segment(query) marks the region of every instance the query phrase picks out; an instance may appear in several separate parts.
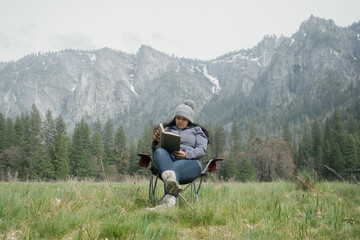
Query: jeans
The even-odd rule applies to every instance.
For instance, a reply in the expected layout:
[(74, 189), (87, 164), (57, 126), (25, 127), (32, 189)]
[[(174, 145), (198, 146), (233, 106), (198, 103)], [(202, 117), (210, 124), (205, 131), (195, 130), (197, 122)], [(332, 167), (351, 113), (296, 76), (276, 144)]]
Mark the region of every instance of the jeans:
[(199, 161), (195, 160), (187, 159), (182, 159), (178, 160), (176, 159), (164, 149), (158, 148), (155, 152), (153, 157), (155, 165), (157, 169), (160, 174), (165, 171), (170, 170), (174, 171), (176, 175), (176, 179), (179, 184), (185, 184), (189, 183), (195, 179), (201, 172), (201, 167)]

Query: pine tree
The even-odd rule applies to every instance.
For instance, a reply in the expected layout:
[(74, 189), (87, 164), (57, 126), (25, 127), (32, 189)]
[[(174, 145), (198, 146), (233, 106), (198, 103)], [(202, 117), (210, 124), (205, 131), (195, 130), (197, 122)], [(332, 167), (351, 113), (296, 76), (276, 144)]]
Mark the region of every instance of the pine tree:
[(5, 116), (0, 111), (0, 153), (2, 153), (5, 149), (6, 140), (5, 133)]
[(55, 140), (57, 140), (58, 141), (62, 133), (65, 133), (63, 134), (67, 135), (66, 125), (62, 116), (63, 115), (60, 115), (56, 118), (55, 123), (55, 131), (54, 136)]
[(54, 155), (55, 157), (54, 161), (54, 165), (55, 175), (57, 179), (64, 179), (68, 178), (70, 172), (69, 171), (69, 162), (68, 143), (68, 139), (64, 132), (62, 132), (56, 144)]
[(92, 138), (92, 155), (97, 157), (99, 159), (103, 157), (103, 147), (102, 134), (101, 136), (102, 130), (102, 124), (99, 118), (98, 117), (93, 127)]
[(104, 153), (103, 144), (101, 132), (102, 132), (102, 124), (99, 118), (98, 117), (96, 123), (95, 121), (92, 137), (92, 154), (96, 159), (97, 165), (100, 170), (100, 175), (102, 179), (105, 179), (106, 177), (103, 160), (104, 156)]
[[(334, 165), (332, 161), (332, 149), (330, 145), (330, 141), (328, 139), (324, 139), (325, 144), (324, 142), (323, 153), (323, 164), (327, 166), (332, 167)], [(325, 168), (324, 167), (322, 174), (325, 177), (330, 179), (332, 173), (328, 170)]]
[(295, 155), (295, 159), (296, 171), (298, 171), (298, 172), (302, 170), (306, 167), (306, 159), (305, 152), (303, 144), (300, 143), (298, 150)]
[(353, 169), (354, 175), (359, 181), (360, 177), (360, 139), (359, 135), (355, 135), (355, 142), (357, 146), (356, 149), (357, 147), (357, 157), (358, 155), (357, 159), (354, 164)]
[(296, 155), (296, 164), (297, 170), (301, 170), (305, 168), (311, 168), (313, 164), (310, 160), (310, 156), (312, 156), (312, 144), (311, 135), (308, 123), (305, 120), (302, 139), (299, 146), (298, 152)]
[(344, 154), (345, 149), (345, 145), (346, 137), (342, 121), (341, 116), (337, 108), (336, 107), (334, 112), (333, 119), (333, 129), (332, 133), (333, 137), (335, 143), (337, 143), (339, 147), (342, 154)]
[(286, 122), (283, 129), (283, 134), (282, 136), (285, 141), (290, 145), (292, 144), (292, 138), (290, 129), (288, 121), (286, 121)]
[(123, 126), (120, 126), (117, 131), (116, 134), (115, 140), (116, 150), (117, 159), (119, 159), (119, 165), (118, 167), (120, 172), (123, 174), (127, 173), (129, 170), (129, 162), (127, 154), (128, 151), (127, 140), (125, 132)]
[(242, 148), (241, 146), (240, 131), (237, 120), (235, 118), (232, 123), (231, 136), (231, 140), (230, 138), (231, 143), (231, 147), (230, 151), (234, 153), (241, 152)]
[(306, 160), (311, 156), (313, 155), (312, 152), (312, 138), (309, 126), (307, 121), (305, 121), (304, 126), (304, 130), (302, 141), (303, 148), (304, 154), (304, 156)]
[(77, 162), (78, 162), (82, 152), (81, 141), (81, 136), (80, 132), (81, 130), (80, 123), (76, 123), (73, 133), (71, 147), (69, 163), (69, 167), (70, 173), (71, 175), (76, 176), (76, 174)]
[(358, 165), (359, 161), (359, 154), (357, 150), (356, 142), (354, 137), (352, 134), (348, 134), (347, 139), (347, 143), (345, 149), (345, 156), (344, 154), (345, 162), (345, 169), (344, 171), (346, 175), (345, 177), (351, 178), (350, 177), (353, 173), (357, 174)]
[(350, 134), (355, 135), (357, 134), (359, 129), (358, 126), (358, 125), (352, 113), (350, 113), (348, 117), (347, 126), (347, 133)]
[(236, 161), (238, 161), (237, 156), (237, 154), (233, 152), (230, 152), (229, 156), (225, 159), (227, 160), (222, 165), (223, 170), (222, 171), (222, 176), (225, 181), (227, 181), (232, 178), (234, 178), (237, 174)]
[(246, 158), (241, 161), (241, 162), (238, 173), (237, 180), (245, 182), (247, 181), (251, 181), (256, 180), (257, 175), (256, 174), (256, 169), (251, 159), (247, 158)]
[[(70, 149), (70, 143), (69, 139), (67, 135), (66, 125), (62, 116), (63, 115), (59, 115), (54, 121), (53, 134), (52, 140), (53, 142), (51, 150), (52, 162), (54, 166), (55, 170), (56, 178), (61, 179), (67, 178), (71, 173), (70, 166), (70, 153), (69, 155)], [(59, 168), (59, 156), (57, 158), (57, 154), (58, 156), (59, 154), (59, 150), (64, 149), (66, 149), (67, 155), (67, 171), (66, 169), (65, 172), (67, 172), (65, 177), (64, 178), (61, 170), (59, 174), (57, 168)], [(65, 144), (64, 142), (64, 138), (62, 135), (66, 136), (65, 137)], [(61, 145), (66, 144), (66, 147)], [(66, 158), (66, 157), (62, 157), (61, 159), (62, 159)], [(59, 146), (63, 146), (60, 149)], [(61, 169), (61, 165), (60, 168)]]
[(104, 162), (105, 168), (110, 165), (116, 164), (117, 163), (116, 154), (115, 144), (114, 127), (111, 119), (109, 118), (108, 118), (103, 130), (103, 134), (102, 136), (104, 148)]
[(257, 136), (256, 125), (255, 126), (255, 121), (251, 121), (249, 133), (249, 138), (248, 142), (249, 142)]
[(23, 123), (24, 129), (22, 150), (24, 155), (20, 164), (19, 165), (19, 178), (25, 180), (26, 180), (30, 177), (31, 169), (31, 160), (29, 154), (31, 146), (30, 145), (31, 139), (30, 141), (31, 122), (30, 118), (31, 118), (28, 112), (26, 112), (21, 114), (21, 122)]
[(138, 151), (133, 138), (132, 137), (130, 141), (129, 156), (129, 174), (133, 175), (139, 170), (138, 161), (139, 159), (137, 155)]
[(315, 119), (312, 126), (312, 135), (311, 133), (312, 139), (312, 155), (315, 156), (316, 156), (318, 152), (322, 146), (322, 130), (319, 121), (316, 119)]
[[(325, 165), (329, 166), (329, 167), (333, 165), (332, 160), (332, 150), (333, 142), (332, 131), (330, 125), (328, 117), (325, 122), (325, 125), (323, 135), (323, 141), (322, 139), (323, 147), (322, 145), (323, 153), (323, 164), (325, 167)], [(332, 173), (331, 173), (325, 168), (323, 171), (322, 175), (327, 178), (331, 178), (330, 177)]]
[(230, 137), (230, 151), (229, 156), (226, 160), (224, 168), (224, 179), (227, 180), (236, 176), (238, 172), (237, 166), (239, 165), (241, 158), (240, 160), (240, 155), (242, 150), (241, 141), (240, 137), (241, 137), (240, 131), (238, 123), (236, 119), (234, 119), (232, 123), (232, 125)]
[(319, 149), (316, 156), (315, 155), (317, 162), (316, 160), (317, 165), (316, 166), (316, 170), (320, 177), (321, 176), (324, 174), (324, 156), (322, 148), (319, 148)]
[(216, 128), (214, 136), (212, 141), (214, 146), (214, 152), (215, 157), (219, 157), (225, 152), (226, 142), (226, 133), (224, 128), (225, 127), (221, 125)]
[(321, 158), (320, 160), (318, 157), (322, 157), (322, 153), (321, 154), (319, 152), (321, 151), (322, 152), (322, 146), (323, 146), (322, 141), (322, 130), (320, 124), (317, 119), (315, 119), (312, 126), (312, 132), (311, 137), (312, 135), (312, 154), (315, 159), (315, 168), (318, 173), (322, 172), (323, 167), (323, 163)]
[(46, 118), (44, 122), (43, 121), (42, 134), (42, 141), (44, 145), (45, 151), (51, 153), (52, 150), (53, 152), (54, 144), (55, 126), (51, 110), (48, 110), (46, 114)]
[(345, 160), (340, 148), (338, 144), (339, 143), (335, 143), (334, 147), (332, 151), (332, 164), (331, 168), (333, 168), (336, 172), (342, 176), (345, 172)]
[(28, 140), (27, 144), (28, 146), (28, 151), (27, 153), (29, 158), (30, 168), (31, 173), (35, 173), (34, 177), (37, 177), (35, 172), (33, 171), (35, 166), (40, 159), (42, 158), (43, 152), (43, 147), (41, 143), (41, 119), (40, 114), (38, 110), (35, 106), (36, 105), (32, 105), (32, 110), (30, 114), (30, 126)]
[(138, 152), (140, 153), (144, 153), (151, 154), (152, 152), (152, 148), (151, 150), (152, 143), (153, 131), (154, 127), (152, 126), (146, 126), (144, 130), (144, 132), (142, 136), (139, 140), (138, 145)]
[(20, 173), (19, 178), (23, 178), (24, 167), (24, 149), (23, 151), (24, 145), (24, 126), (21, 120), (17, 115), (14, 127), (15, 135), (15, 140), (12, 144), (8, 150), (7, 155), (9, 159), (7, 159), (11, 161), (11, 169), (12, 173)]
[(17, 115), (15, 122), (15, 140), (16, 146), (23, 148), (24, 142), (24, 136), (25, 132), (24, 125), (20, 117), (18, 116)]
[(77, 164), (74, 173), (75, 171), (75, 175), (82, 178), (84, 177), (88, 177), (92, 175), (90, 171), (89, 173), (89, 166), (91, 158), (91, 155), (89, 151), (82, 150), (81, 154), (77, 160)]
[(44, 180), (50, 180), (55, 178), (54, 168), (49, 155), (47, 154), (43, 154), (40, 158), (36, 163), (36, 164), (32, 173), (32, 178)]
[(75, 125), (74, 131), (71, 151), (69, 164), (70, 168), (70, 173), (76, 176), (83, 177), (92, 176), (96, 170), (91, 168), (93, 167), (92, 162), (90, 149), (91, 145), (90, 130), (88, 125), (82, 117), (80, 122)]
[(5, 131), (6, 142), (5, 147), (8, 148), (11, 146), (15, 146), (16, 144), (16, 134), (14, 124), (11, 118), (8, 118), (6, 122), (6, 126)]
[(80, 122), (80, 126), (81, 144), (82, 151), (83, 150), (90, 153), (91, 143), (90, 130), (89, 126), (86, 122), (84, 118), (82, 118)]
[(332, 140), (332, 133), (329, 121), (329, 119), (326, 119), (325, 123), (325, 127), (323, 137), (323, 142), (324, 144), (327, 139), (328, 141)]

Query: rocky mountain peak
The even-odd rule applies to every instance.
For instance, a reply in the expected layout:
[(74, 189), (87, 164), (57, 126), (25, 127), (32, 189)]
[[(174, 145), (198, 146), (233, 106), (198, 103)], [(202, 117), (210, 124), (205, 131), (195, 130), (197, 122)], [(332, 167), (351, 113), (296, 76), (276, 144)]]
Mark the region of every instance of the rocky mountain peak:
[[(350, 29), (358, 34), (360, 34), (360, 21), (359, 21), (355, 23), (353, 23), (350, 27)], [(360, 38), (359, 39), (360, 41)]]
[(142, 45), (139, 50), (136, 56), (136, 66), (135, 81), (135, 85), (140, 88), (146, 83), (144, 81), (156, 78), (166, 71), (171, 61), (170, 57), (166, 54), (156, 50), (146, 45)]
[(336, 31), (339, 27), (337, 26), (336, 25), (334, 21), (330, 19), (328, 20), (311, 15), (309, 19), (303, 22), (300, 26), (299, 33), (303, 34), (315, 31), (328, 32), (332, 32)]

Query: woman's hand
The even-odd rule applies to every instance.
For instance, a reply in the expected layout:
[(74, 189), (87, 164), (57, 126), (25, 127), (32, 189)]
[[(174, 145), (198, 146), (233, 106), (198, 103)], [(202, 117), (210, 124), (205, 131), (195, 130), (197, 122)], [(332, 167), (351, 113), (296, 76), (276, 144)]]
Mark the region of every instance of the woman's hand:
[(159, 143), (160, 139), (160, 136), (159, 131), (160, 130), (156, 129), (153, 136), (153, 140), (158, 143)]
[(186, 153), (183, 151), (174, 151), (173, 154), (176, 159), (185, 159), (186, 157)]

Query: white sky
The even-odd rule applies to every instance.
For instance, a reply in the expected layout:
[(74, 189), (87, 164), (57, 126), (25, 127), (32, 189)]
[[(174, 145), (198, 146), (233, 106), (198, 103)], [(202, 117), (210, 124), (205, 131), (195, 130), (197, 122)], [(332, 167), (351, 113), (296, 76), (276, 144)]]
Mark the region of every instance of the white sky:
[(157, 50), (180, 57), (195, 58), (203, 60), (210, 60), (229, 52), (253, 47), (267, 34), (290, 36), (298, 30), (301, 23), (309, 18), (311, 14), (317, 17), (328, 19), (333, 19), (336, 25), (345, 27), (360, 20), (360, 0), (216, 0), (0, 0), (0, 61), (17, 60), (26, 55), (35, 52), (55, 51), (68, 48), (90, 50), (106, 47), (130, 53), (136, 53), (142, 44), (148, 45)]

